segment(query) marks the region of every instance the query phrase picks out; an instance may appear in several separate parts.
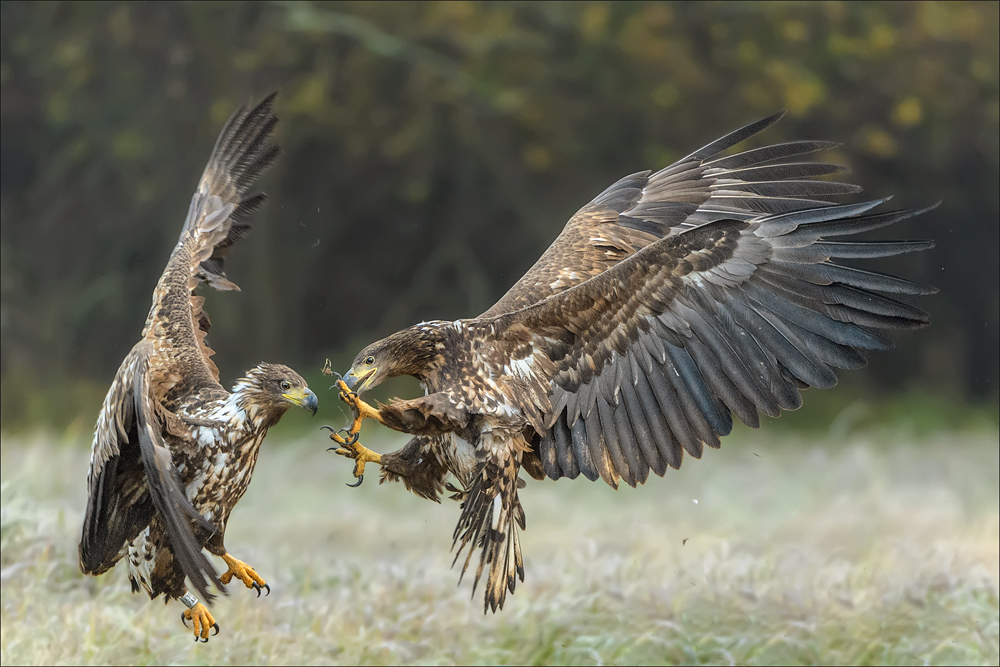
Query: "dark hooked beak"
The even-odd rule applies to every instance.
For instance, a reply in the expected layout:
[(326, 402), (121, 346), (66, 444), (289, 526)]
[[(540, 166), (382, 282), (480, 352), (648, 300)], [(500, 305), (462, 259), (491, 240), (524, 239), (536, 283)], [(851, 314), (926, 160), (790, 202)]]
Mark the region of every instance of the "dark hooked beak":
[(343, 381), (347, 386), (349, 390), (354, 392), (359, 395), (368, 388), (369, 380), (377, 373), (377, 368), (374, 367), (361, 375), (357, 375), (353, 368), (343, 377)]
[(354, 373), (353, 368), (342, 378), (344, 382), (348, 388), (348, 389), (353, 390), (359, 379)]
[(314, 392), (308, 388), (296, 388), (282, 395), (288, 400), (288, 401), (309, 411), (314, 416), (318, 409), (318, 399)]

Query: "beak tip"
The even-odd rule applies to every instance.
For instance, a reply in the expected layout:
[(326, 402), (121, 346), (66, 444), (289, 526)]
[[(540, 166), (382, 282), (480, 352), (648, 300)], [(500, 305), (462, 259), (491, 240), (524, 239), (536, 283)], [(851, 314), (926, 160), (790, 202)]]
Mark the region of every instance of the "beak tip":
[(355, 385), (357, 384), (359, 378), (352, 373), (354, 372), (348, 372), (343, 378), (344, 383), (349, 389), (353, 390)]
[(307, 390), (306, 398), (304, 402), (304, 406), (314, 417), (318, 410), (318, 399), (314, 392)]

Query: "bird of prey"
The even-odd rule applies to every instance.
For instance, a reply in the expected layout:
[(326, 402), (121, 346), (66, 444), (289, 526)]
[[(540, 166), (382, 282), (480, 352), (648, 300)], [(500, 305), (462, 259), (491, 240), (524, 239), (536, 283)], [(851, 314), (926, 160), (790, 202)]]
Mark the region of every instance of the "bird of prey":
[[(248, 487), (265, 434), (293, 404), (316, 414), (317, 398), (300, 375), (284, 365), (261, 363), (236, 382), (231, 392), (222, 386), (206, 340), (210, 325), (203, 298), (193, 292), (202, 281), (219, 290), (239, 290), (225, 275), (222, 261), (232, 245), (250, 229), (246, 218), (263, 203), (264, 194), (248, 195), (247, 190), (280, 153), (270, 136), (277, 122), (272, 110), (274, 93), (255, 106), (240, 108), (224, 126), (194, 195), (179, 240), (156, 287), (141, 338), (122, 362), (103, 404), (95, 428), (88, 480), (89, 497), (79, 550), (81, 571), (98, 576), (126, 557), (132, 590), (184, 602), (183, 622), (192, 621), (196, 640), (208, 641), (209, 630), (220, 628), (206, 607), (186, 588), (185, 579), (209, 603), (208, 581), (221, 589), (235, 577), (259, 593), (268, 584), (248, 565), (229, 554), (223, 540), (229, 515)], [(229, 569), (220, 577), (201, 549), (222, 558)]]
[[(616, 487), (622, 481), (633, 486), (680, 465), (685, 452), (696, 459), (732, 430), (733, 415), (750, 427), (759, 427), (759, 412), (773, 417), (801, 406), (801, 389), (834, 387), (837, 369), (856, 369), (866, 365), (865, 351), (891, 348), (884, 330), (919, 328), (929, 322), (925, 313), (891, 295), (927, 295), (936, 290), (903, 279), (836, 263), (830, 260), (876, 258), (932, 248), (929, 241), (851, 241), (843, 237), (891, 225), (923, 210), (872, 211), (886, 200), (837, 205), (826, 198), (860, 191), (855, 185), (815, 178), (843, 171), (842, 167), (798, 158), (836, 145), (826, 141), (792, 141), (723, 156), (723, 152), (778, 121), (780, 113), (734, 131), (658, 172), (639, 172), (620, 179), (577, 212), (533, 267), (490, 309), (474, 319), (422, 322), (363, 348), (338, 386), (357, 416), (346, 438), (332, 433), (341, 454), (355, 459), (355, 476), (360, 484), (366, 463), (380, 463), (384, 480), (400, 480), (418, 496), (438, 500), (448, 472), (457, 479), (462, 510), (454, 535), (457, 559), (467, 546), (463, 576), (476, 549), (481, 553), (472, 591), (486, 568), (485, 607), (496, 611), (524, 574), (518, 532), (526, 523), (518, 495), (520, 469), (536, 479), (584, 476)], [(381, 456), (356, 442), (361, 419), (369, 417), (414, 437), (401, 450)], [(426, 396), (372, 408), (357, 396), (399, 374), (417, 377)]]

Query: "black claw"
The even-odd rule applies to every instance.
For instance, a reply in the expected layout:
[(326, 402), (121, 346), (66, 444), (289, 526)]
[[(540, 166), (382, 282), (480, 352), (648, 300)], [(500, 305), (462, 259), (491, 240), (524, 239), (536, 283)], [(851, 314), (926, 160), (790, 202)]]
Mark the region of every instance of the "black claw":
[(257, 582), (253, 582), (252, 587), (256, 590), (257, 594), (258, 599), (259, 598), (261, 594), (261, 587)]
[(265, 590), (266, 588), (266, 592), (265, 596), (269, 596), (271, 590), (269, 585), (265, 583), (264, 586)]
[(212, 625), (215, 632), (214, 632), (212, 636), (218, 635), (220, 631), (220, 627), (218, 623), (217, 622)]
[(345, 484), (348, 486), (352, 488), (354, 488), (359, 487), (362, 483), (364, 478), (363, 474), (358, 477), (358, 478), (357, 482), (353, 484)]
[(187, 628), (188, 627), (186, 623), (187, 619), (185, 615), (185, 612), (182, 612), (181, 615), (182, 623), (185, 628)]
[[(205, 637), (201, 639), (202, 644), (203, 643), (207, 643), (208, 641), (208, 637)], [(197, 636), (196, 638), (196, 642), (198, 640)]]
[(320, 430), (325, 429), (331, 432), (331, 433), (335, 432), (333, 427), (329, 425), (323, 425)]
[(341, 428), (337, 433), (346, 433), (348, 437), (344, 438), (346, 446), (352, 445), (356, 443), (359, 439), (360, 432), (352, 434), (348, 428)]

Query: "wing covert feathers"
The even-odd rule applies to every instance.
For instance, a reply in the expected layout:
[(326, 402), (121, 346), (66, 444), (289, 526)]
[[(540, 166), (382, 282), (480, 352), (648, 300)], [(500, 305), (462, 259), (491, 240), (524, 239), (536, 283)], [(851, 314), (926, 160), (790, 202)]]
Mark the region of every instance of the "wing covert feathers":
[(798, 160), (800, 157), (837, 146), (829, 141), (796, 141), (757, 148), (726, 156), (720, 154), (775, 123), (784, 115), (783, 111), (739, 129), (711, 143), (675, 163), (656, 172), (643, 171), (621, 178), (577, 212), (535, 265), (482, 317), (494, 317), (526, 307), (596, 276), (655, 241), (718, 219), (747, 220), (768, 214), (772, 215), (831, 205), (826, 197), (860, 191), (859, 186), (816, 178), (845, 172), (843, 166)]
[(600, 274), (522, 310), (495, 318), (475, 320), (498, 330), (500, 339), (532, 340), (529, 358), (511, 367), (526, 369), (518, 380), (537, 383), (535, 389), (511, 400), (523, 403), (549, 390), (549, 401), (521, 408), (526, 415), (541, 412), (539, 459), (548, 477), (600, 477), (614, 487), (620, 479), (633, 486), (645, 481), (650, 470), (659, 475), (680, 465), (684, 451), (698, 459), (705, 446), (718, 447), (720, 437), (730, 433), (733, 414), (750, 427), (758, 427), (760, 413), (772, 416), (800, 407), (802, 388), (829, 388), (837, 383), (836, 369), (858, 369), (866, 364), (864, 352), (892, 347), (882, 332), (926, 326), (927, 314), (897, 296), (933, 294), (935, 289), (893, 276), (836, 264), (831, 260), (879, 258), (934, 247), (930, 241), (842, 241), (842, 237), (883, 227), (930, 210), (913, 209), (874, 213), (881, 200), (840, 206), (826, 205), (739, 219), (720, 219), (656, 240)]

